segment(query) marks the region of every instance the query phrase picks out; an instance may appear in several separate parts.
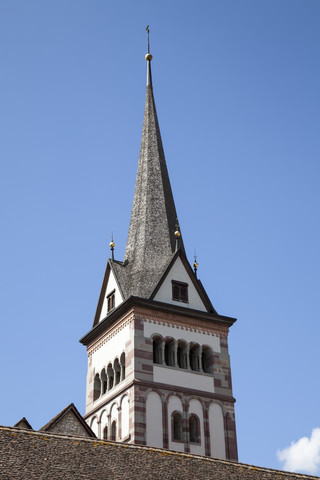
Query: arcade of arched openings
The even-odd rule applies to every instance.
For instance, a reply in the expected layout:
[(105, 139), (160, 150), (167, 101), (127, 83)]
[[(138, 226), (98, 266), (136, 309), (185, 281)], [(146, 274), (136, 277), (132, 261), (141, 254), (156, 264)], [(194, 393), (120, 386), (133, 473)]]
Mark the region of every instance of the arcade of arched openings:
[(98, 438), (111, 441), (122, 441), (126, 442), (130, 439), (129, 430), (129, 398), (126, 393), (115, 401), (113, 401), (108, 405), (104, 406), (99, 412), (94, 415), (90, 421), (90, 426)]
[(213, 353), (211, 348), (206, 345), (201, 345), (191, 342), (189, 343), (183, 340), (177, 340), (170, 338), (165, 340), (164, 341), (160, 335), (153, 335), (153, 363), (162, 365), (184, 369), (188, 369), (197, 372), (211, 374), (213, 373)]
[(109, 362), (106, 367), (104, 367), (100, 373), (96, 373), (94, 377), (93, 386), (93, 400), (95, 401), (125, 379), (125, 353), (123, 352), (120, 357), (115, 359), (113, 363)]

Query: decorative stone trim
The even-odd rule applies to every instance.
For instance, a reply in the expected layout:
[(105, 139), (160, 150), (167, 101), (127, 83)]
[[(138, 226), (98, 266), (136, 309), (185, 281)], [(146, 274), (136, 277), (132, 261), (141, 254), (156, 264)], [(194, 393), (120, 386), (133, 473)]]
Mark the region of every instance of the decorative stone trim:
[(135, 312), (136, 318), (144, 322), (162, 325), (178, 329), (185, 330), (192, 332), (215, 336), (227, 336), (229, 329), (227, 326), (223, 326), (215, 324), (210, 324), (202, 320), (195, 319), (184, 317), (180, 315), (175, 315), (170, 313), (164, 312), (160, 314), (155, 313), (151, 311), (138, 309), (140, 310)]

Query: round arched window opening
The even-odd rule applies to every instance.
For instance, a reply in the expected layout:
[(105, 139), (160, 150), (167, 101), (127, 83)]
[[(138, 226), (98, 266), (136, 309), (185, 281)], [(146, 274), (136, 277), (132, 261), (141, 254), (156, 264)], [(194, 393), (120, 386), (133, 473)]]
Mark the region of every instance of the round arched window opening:
[(204, 373), (213, 373), (213, 355), (212, 351), (210, 347), (204, 346), (202, 349), (202, 353), (201, 357), (202, 367)]
[(158, 364), (162, 364), (162, 339), (159, 337), (155, 337), (153, 340), (153, 363)]
[(200, 423), (198, 417), (195, 415), (191, 415), (189, 418), (189, 437), (190, 443), (200, 443)]
[(101, 391), (101, 382), (99, 374), (97, 373), (94, 378), (94, 386), (93, 399), (94, 401), (98, 399), (100, 397)]
[(115, 419), (112, 423), (111, 428), (111, 440), (115, 441), (116, 439), (116, 422)]
[(173, 440), (176, 441), (182, 441), (182, 417), (181, 413), (178, 412), (174, 412), (172, 418), (173, 416)]

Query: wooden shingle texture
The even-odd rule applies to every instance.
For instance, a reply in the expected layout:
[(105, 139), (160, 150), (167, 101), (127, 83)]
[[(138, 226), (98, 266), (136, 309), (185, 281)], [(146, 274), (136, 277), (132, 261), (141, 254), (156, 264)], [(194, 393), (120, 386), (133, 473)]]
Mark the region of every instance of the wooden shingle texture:
[(258, 467), (227, 461), (173, 452), (167, 450), (110, 442), (106, 442), (87, 438), (64, 436), (6, 427), (0, 427), (0, 480), (7, 480), (50, 480), (62, 479), (67, 480), (121, 480), (125, 479), (132, 480), (150, 479), (167, 480), (244, 480), (298, 480), (319, 478), (314, 476), (291, 473)]

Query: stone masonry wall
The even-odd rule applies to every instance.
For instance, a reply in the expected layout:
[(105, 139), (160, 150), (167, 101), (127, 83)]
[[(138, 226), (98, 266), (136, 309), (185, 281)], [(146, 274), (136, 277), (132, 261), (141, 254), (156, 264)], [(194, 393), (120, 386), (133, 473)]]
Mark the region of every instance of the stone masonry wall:
[(50, 433), (67, 435), (71, 435), (78, 436), (78, 435), (83, 436), (83, 435), (88, 436), (87, 430), (80, 424), (79, 420), (75, 418), (74, 414), (71, 412), (67, 412), (57, 423), (50, 428)]

